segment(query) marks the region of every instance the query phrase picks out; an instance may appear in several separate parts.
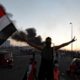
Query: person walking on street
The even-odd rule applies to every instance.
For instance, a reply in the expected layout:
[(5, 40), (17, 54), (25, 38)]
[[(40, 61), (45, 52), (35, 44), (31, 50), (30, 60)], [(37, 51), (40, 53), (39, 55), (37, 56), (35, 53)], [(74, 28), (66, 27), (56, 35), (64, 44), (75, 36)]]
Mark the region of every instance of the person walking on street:
[(27, 74), (27, 80), (36, 80), (36, 61), (34, 59), (30, 59), (29, 70)]
[(57, 60), (55, 60), (54, 63), (53, 75), (54, 79), (52, 80), (60, 80), (60, 74), (59, 65)]

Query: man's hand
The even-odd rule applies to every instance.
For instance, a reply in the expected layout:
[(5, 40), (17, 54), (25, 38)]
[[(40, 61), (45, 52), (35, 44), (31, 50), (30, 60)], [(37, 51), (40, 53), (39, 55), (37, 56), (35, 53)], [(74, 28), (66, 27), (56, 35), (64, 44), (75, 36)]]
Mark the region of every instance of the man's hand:
[(70, 41), (73, 42), (77, 40), (76, 38), (75, 40), (75, 37)]

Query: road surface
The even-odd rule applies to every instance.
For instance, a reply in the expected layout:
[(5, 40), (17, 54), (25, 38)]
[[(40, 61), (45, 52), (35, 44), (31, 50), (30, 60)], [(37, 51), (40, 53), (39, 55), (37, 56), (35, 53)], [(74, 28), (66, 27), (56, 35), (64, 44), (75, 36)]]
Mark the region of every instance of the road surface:
[[(0, 80), (22, 80), (28, 65), (30, 57), (32, 56), (28, 55), (26, 56), (15, 56), (14, 59), (14, 65), (12, 69), (10, 69), (4, 68), (6, 69), (2, 68), (4, 69), (0, 68)], [(38, 55), (36, 56), (37, 66), (37, 74), (38, 72), (38, 71), (40, 63), (40, 56)], [(65, 75), (64, 73), (61, 73), (61, 80), (69, 80)], [(65, 67), (64, 65), (63, 67)], [(63, 64), (64, 64), (64, 63), (63, 62)], [(26, 80), (27, 80), (27, 79), (26, 78)]]

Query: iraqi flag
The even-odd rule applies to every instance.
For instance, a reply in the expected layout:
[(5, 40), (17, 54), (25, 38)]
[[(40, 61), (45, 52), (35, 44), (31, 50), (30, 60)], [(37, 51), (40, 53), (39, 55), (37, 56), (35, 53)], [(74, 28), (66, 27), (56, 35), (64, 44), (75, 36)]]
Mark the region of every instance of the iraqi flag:
[(0, 45), (4, 43), (8, 38), (9, 37), (16, 31), (16, 29), (14, 25), (10, 19), (9, 19), (3, 6), (1, 4), (0, 6)]

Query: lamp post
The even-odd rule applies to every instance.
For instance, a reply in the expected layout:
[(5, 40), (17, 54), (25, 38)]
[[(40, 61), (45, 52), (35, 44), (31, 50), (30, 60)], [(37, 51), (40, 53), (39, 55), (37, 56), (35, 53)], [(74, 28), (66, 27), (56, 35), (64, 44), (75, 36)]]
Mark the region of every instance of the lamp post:
[[(72, 22), (70, 22), (71, 28), (71, 40), (73, 37), (73, 26)], [(73, 51), (73, 43), (71, 43), (71, 51)]]

